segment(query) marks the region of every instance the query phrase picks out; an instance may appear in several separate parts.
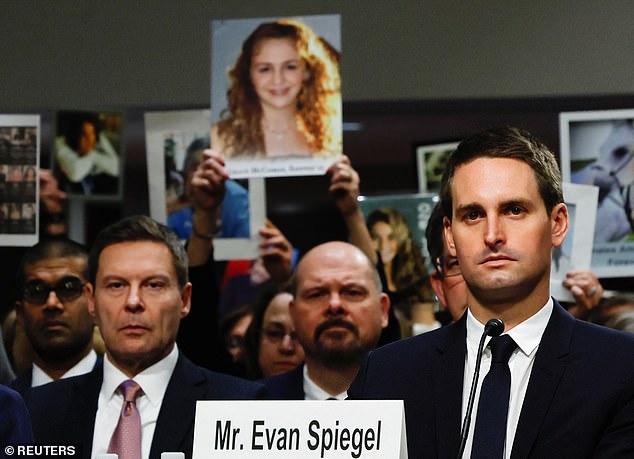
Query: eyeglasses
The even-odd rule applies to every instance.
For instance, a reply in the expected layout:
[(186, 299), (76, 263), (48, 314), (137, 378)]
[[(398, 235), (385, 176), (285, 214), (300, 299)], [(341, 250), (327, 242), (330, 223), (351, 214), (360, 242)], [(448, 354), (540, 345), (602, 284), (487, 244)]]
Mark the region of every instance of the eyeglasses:
[(26, 302), (37, 305), (41, 305), (46, 303), (51, 291), (55, 292), (58, 299), (63, 302), (72, 301), (80, 297), (83, 292), (84, 284), (78, 277), (68, 276), (63, 278), (54, 285), (50, 285), (40, 280), (31, 280), (25, 285), (23, 293), (23, 298)]
[(456, 257), (451, 258), (439, 257), (436, 259), (438, 271), (442, 274), (443, 277), (452, 277), (457, 276), (462, 274), (460, 266)]
[(287, 332), (286, 330), (282, 329), (266, 329), (261, 333), (266, 339), (272, 343), (277, 344), (282, 342), (287, 335), (293, 341), (297, 341), (297, 336), (295, 331), (291, 331)]

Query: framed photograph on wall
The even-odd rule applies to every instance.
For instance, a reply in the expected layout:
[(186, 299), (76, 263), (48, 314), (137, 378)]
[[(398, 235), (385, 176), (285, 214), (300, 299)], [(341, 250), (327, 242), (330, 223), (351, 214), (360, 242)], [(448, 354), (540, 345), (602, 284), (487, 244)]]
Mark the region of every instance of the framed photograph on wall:
[(317, 15), (288, 18), (261, 18), (214, 20), (211, 24), (211, 100), (212, 146), (224, 157), (228, 173), (235, 178), (321, 175), (342, 152), (341, 80), (339, 70), (341, 47), (340, 15)]
[(444, 143), (431, 145), (423, 145), (416, 147), (416, 157), (418, 177), (419, 189), (419, 193), (439, 193), (441, 181), (448, 158), (458, 146), (459, 142)]
[(121, 198), (124, 159), (123, 154), (123, 114), (119, 112), (93, 111), (59, 111), (56, 116), (56, 131), (53, 152), (52, 165), (61, 189), (65, 191), (70, 199), (77, 198), (87, 200), (116, 200)]
[(634, 125), (634, 110), (611, 110), (607, 111), (570, 112), (560, 113), (561, 168), (564, 181), (578, 184), (598, 186), (598, 197), (591, 268), (600, 277), (628, 277), (634, 275), (634, 212), (631, 207), (634, 200)]

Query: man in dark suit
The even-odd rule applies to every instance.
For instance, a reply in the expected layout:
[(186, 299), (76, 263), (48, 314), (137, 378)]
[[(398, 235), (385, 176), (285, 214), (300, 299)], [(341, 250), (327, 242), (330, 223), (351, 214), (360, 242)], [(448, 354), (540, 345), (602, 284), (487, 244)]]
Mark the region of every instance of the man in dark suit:
[(68, 239), (52, 239), (43, 241), (27, 249), (18, 268), (17, 283), (20, 295), (16, 305), (17, 328), (18, 333), (14, 341), (26, 340), (25, 344), (33, 351), (33, 363), (11, 383), (11, 387), (24, 395), (28, 389), (62, 378), (66, 378), (90, 372), (97, 362), (98, 358), (93, 345), (94, 322), (88, 311), (88, 298), (92, 291), (92, 286), (88, 281), (88, 253), (84, 246)]
[[(351, 398), (404, 399), (407, 426), (409, 457), (458, 458), (462, 421), (467, 409), (471, 382), (475, 371), (478, 344), (486, 323), (492, 318), (501, 318), (506, 326), (502, 336), (510, 337), (516, 346), (506, 364), (510, 376), (504, 417), (501, 422), (501, 446), (494, 457), (513, 458), (547, 458), (634, 457), (634, 338), (576, 320), (548, 295), (552, 247), (562, 244), (568, 228), (568, 216), (562, 193), (560, 176), (554, 155), (530, 134), (513, 128), (486, 130), (463, 141), (449, 160), (441, 188), (446, 238), (450, 254), (457, 257), (467, 286), (467, 313), (458, 321), (442, 329), (385, 347), (370, 354), (349, 391)], [(491, 428), (488, 417), (498, 410), (492, 404), (476, 404), (463, 458), (481, 457), (484, 446), (476, 442), (478, 429)], [(492, 366), (488, 340), (483, 357), (477, 394), (483, 392), (483, 378)]]
[[(176, 235), (166, 227), (147, 217), (138, 216), (125, 219), (106, 228), (97, 237), (89, 258), (90, 279), (95, 288), (87, 308), (98, 324), (104, 339), (107, 352), (102, 364), (89, 374), (56, 382), (33, 390), (28, 401), (31, 411), (36, 442), (44, 444), (74, 444), (80, 447), (80, 457), (91, 457), (108, 452), (124, 454), (116, 442), (122, 422), (117, 420), (134, 408), (139, 412), (135, 435), (141, 435), (134, 447), (141, 459), (158, 458), (164, 451), (180, 451), (191, 458), (196, 400), (263, 398), (263, 386), (206, 370), (196, 366), (180, 353), (175, 343), (180, 321), (189, 313), (192, 286), (188, 281), (186, 252)], [(134, 394), (124, 397), (129, 383), (135, 387)]]

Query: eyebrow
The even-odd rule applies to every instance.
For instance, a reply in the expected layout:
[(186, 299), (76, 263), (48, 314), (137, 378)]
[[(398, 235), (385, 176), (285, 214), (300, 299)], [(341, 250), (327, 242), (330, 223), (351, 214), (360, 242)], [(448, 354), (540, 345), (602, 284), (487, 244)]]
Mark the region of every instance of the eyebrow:
[[(532, 202), (531, 200), (523, 198), (515, 198), (506, 200), (498, 204), (497, 209), (503, 209), (517, 205), (527, 207), (531, 206)], [(480, 204), (476, 202), (461, 205), (456, 206), (456, 214), (477, 210), (484, 210), (484, 207)]]
[(279, 64), (298, 63), (302, 61), (299, 59), (290, 59), (283, 61), (279, 62), (267, 61), (264, 60), (258, 61), (257, 58), (254, 58), (252, 64), (253, 65), (264, 65)]

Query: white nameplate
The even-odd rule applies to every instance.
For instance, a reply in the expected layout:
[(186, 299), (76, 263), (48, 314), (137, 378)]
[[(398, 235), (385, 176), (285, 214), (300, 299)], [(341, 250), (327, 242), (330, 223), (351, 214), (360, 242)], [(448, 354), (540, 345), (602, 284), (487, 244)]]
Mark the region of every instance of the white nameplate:
[(397, 400), (365, 401), (356, 400), (352, 401), (197, 401), (192, 459), (229, 458), (233, 459), (268, 458), (321, 459), (356, 458), (407, 459), (406, 433), (403, 401)]

